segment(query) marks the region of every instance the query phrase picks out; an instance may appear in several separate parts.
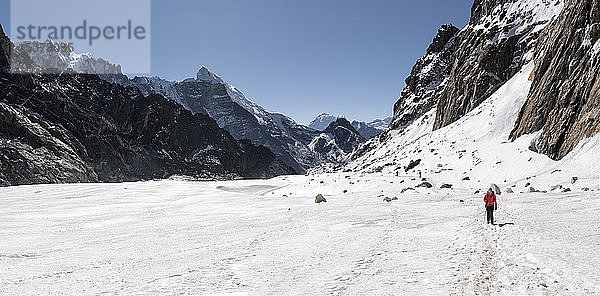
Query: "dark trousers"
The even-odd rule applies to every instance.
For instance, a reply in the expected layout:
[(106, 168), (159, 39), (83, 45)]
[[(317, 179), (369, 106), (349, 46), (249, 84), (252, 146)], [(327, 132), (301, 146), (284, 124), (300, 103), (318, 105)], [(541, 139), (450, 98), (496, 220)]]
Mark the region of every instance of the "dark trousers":
[(488, 225), (489, 223), (494, 224), (494, 220), (493, 216), (494, 206), (486, 206), (487, 220)]

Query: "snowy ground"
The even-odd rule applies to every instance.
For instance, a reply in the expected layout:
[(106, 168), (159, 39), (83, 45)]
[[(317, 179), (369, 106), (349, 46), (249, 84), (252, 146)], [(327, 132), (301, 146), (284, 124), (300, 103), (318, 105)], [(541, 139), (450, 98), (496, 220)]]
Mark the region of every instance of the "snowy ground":
[[(527, 294), (600, 294), (600, 228), (598, 179), (581, 179), (577, 184), (594, 190), (559, 193), (521, 193), (500, 195), (495, 227), (485, 225), (482, 194), (473, 194), (473, 188), (456, 186), (452, 189), (418, 188), (401, 193), (401, 189), (421, 183), (417, 178), (387, 174), (333, 174), (283, 177), (270, 180), (220, 182), (190, 182), (173, 180), (116, 184), (41, 185), (0, 188), (0, 295), (181, 295), (199, 295), (224, 293), (294, 295), (488, 294), (522, 295)], [(329, 202), (315, 205), (314, 195), (323, 193)], [(383, 197), (395, 197), (399, 199), (384, 203)]]

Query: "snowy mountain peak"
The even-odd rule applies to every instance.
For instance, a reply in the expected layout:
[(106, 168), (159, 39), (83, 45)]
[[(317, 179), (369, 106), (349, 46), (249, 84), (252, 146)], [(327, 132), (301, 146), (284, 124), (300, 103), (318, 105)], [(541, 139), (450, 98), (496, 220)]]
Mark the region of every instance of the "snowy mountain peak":
[(316, 116), (307, 126), (316, 130), (323, 130), (338, 118), (338, 116), (334, 116), (328, 113), (324, 112)]
[(197, 74), (197, 80), (202, 81), (207, 81), (213, 83), (211, 84), (216, 84), (223, 83), (223, 81), (219, 76), (215, 74), (210, 71), (203, 65), (199, 70)]
[(73, 70), (79, 73), (94, 74), (122, 74), (120, 65), (111, 63), (101, 58), (96, 58), (90, 53), (76, 53), (72, 45), (66, 42), (53, 40), (49, 38), (45, 42), (33, 41), (26, 41), (15, 43), (15, 47), (20, 51), (26, 52), (34, 63), (42, 68), (43, 71), (51, 70), (54, 71), (60, 71)]

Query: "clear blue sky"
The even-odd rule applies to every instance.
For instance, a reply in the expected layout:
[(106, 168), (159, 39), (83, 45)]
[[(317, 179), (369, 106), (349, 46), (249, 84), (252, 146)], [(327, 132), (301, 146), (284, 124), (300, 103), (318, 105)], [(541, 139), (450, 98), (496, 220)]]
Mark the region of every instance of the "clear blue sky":
[[(307, 123), (318, 113), (344, 114), (349, 119), (369, 120), (391, 115), (392, 106), (404, 86), (404, 81), (416, 59), (422, 56), (441, 24), (450, 22), (461, 29), (468, 21), (473, 0), (293, 0), (177, 0), (152, 0), (152, 74), (171, 80), (179, 80), (194, 76), (200, 66), (204, 65), (238, 87), (247, 96), (267, 109), (289, 115), (301, 123)], [(0, 0), (0, 22), (9, 32), (9, 0)]]

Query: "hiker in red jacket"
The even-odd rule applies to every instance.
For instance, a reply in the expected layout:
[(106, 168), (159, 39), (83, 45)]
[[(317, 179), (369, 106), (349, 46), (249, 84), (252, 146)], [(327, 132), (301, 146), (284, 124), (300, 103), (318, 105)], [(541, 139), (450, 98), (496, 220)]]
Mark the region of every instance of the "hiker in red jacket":
[(492, 189), (493, 188), (490, 188), (484, 197), (485, 206), (487, 214), (487, 224), (491, 223), (492, 225), (494, 224), (493, 215), (493, 210), (497, 210), (497, 206), (496, 197)]

